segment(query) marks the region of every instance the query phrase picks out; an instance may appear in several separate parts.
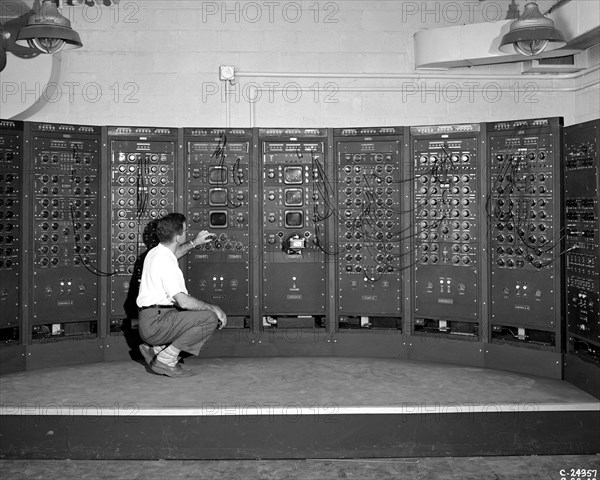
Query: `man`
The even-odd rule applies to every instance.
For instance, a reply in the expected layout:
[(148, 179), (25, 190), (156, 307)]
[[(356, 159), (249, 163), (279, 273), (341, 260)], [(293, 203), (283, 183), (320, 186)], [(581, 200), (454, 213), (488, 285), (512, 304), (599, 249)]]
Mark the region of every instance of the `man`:
[(185, 242), (187, 228), (185, 216), (179, 213), (170, 213), (156, 222), (156, 233), (160, 243), (149, 251), (144, 261), (139, 293), (136, 303), (139, 308), (139, 329), (141, 338), (148, 343), (140, 345), (140, 350), (146, 362), (154, 372), (171, 377), (181, 377), (190, 374), (179, 364), (179, 353), (183, 351), (196, 355), (217, 327), (222, 328), (226, 325), (227, 319), (222, 309), (217, 306), (205, 303), (189, 295), (186, 288), (183, 274), (178, 264), (178, 259), (199, 245), (210, 242), (214, 235), (206, 231), (202, 231), (191, 241)]

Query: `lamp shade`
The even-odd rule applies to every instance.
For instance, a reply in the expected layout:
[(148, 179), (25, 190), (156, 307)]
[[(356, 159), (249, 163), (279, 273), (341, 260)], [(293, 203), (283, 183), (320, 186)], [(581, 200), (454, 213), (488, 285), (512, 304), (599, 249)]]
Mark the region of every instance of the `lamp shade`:
[(2, 33), (0, 33), (0, 72), (2, 72), (6, 66), (7, 62), (7, 54), (6, 50), (5, 39)]
[(71, 49), (80, 48), (82, 44), (78, 33), (71, 28), (71, 22), (66, 18), (60, 14), (56, 5), (53, 0), (44, 0), (44, 1), (38, 12), (32, 14), (27, 21), (27, 25), (20, 30), (17, 38), (16, 43), (23, 46), (28, 46), (50, 54), (59, 52), (63, 49)]
[(524, 6), (524, 11), (520, 18), (514, 21), (510, 26), (510, 30), (507, 34), (503, 36), (499, 47), (500, 51), (507, 53), (512, 53), (513, 49), (517, 52), (529, 56), (536, 55), (546, 50), (554, 50), (563, 47), (566, 43), (560, 31), (556, 29), (552, 20), (542, 15), (536, 3), (534, 2), (529, 2)]

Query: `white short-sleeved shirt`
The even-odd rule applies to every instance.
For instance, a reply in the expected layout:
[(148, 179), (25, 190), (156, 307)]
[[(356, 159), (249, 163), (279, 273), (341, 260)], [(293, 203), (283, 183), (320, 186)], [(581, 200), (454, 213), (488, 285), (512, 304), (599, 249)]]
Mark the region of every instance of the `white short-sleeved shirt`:
[(149, 251), (144, 261), (139, 293), (136, 302), (139, 307), (154, 305), (166, 305), (174, 303), (174, 296), (179, 293), (188, 293), (185, 284), (184, 275), (180, 268), (175, 254), (168, 248), (161, 244), (159, 244)]

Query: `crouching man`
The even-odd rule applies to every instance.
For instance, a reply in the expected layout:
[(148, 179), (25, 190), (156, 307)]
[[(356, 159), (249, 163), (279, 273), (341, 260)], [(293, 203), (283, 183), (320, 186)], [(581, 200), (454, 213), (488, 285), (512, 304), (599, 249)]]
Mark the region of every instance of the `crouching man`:
[(181, 377), (191, 374), (181, 366), (179, 355), (182, 350), (193, 355), (198, 355), (203, 345), (217, 328), (223, 328), (227, 321), (226, 315), (221, 308), (201, 301), (189, 295), (187, 291), (183, 274), (178, 264), (178, 259), (199, 245), (210, 242), (214, 235), (206, 231), (202, 231), (192, 240), (186, 242), (187, 226), (185, 216), (179, 213), (170, 213), (157, 221), (156, 233), (160, 243), (149, 251), (144, 261), (137, 304), (139, 308), (139, 330), (141, 338), (147, 343), (140, 345), (140, 350), (146, 362), (155, 373), (172, 377)]

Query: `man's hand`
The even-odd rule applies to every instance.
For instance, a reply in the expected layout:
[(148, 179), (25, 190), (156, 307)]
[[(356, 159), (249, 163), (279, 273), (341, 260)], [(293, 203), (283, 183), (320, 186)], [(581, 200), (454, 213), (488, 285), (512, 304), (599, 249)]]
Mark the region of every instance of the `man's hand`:
[(227, 323), (227, 319), (226, 315), (223, 310), (219, 307), (213, 304), (212, 308), (213, 312), (217, 315), (219, 321), (219, 325), (218, 328), (221, 329), (225, 327)]
[(213, 240), (216, 236), (216, 235), (209, 232), (205, 230), (201, 231), (201, 233), (200, 231), (192, 241), (195, 246), (196, 246), (208, 243)]
[(197, 299), (186, 293), (180, 292), (173, 297), (179, 306), (184, 310), (205, 311), (212, 311), (217, 315), (219, 323), (218, 328), (220, 329), (226, 326), (227, 322), (227, 317), (223, 310), (219, 307), (215, 305), (209, 304)]

